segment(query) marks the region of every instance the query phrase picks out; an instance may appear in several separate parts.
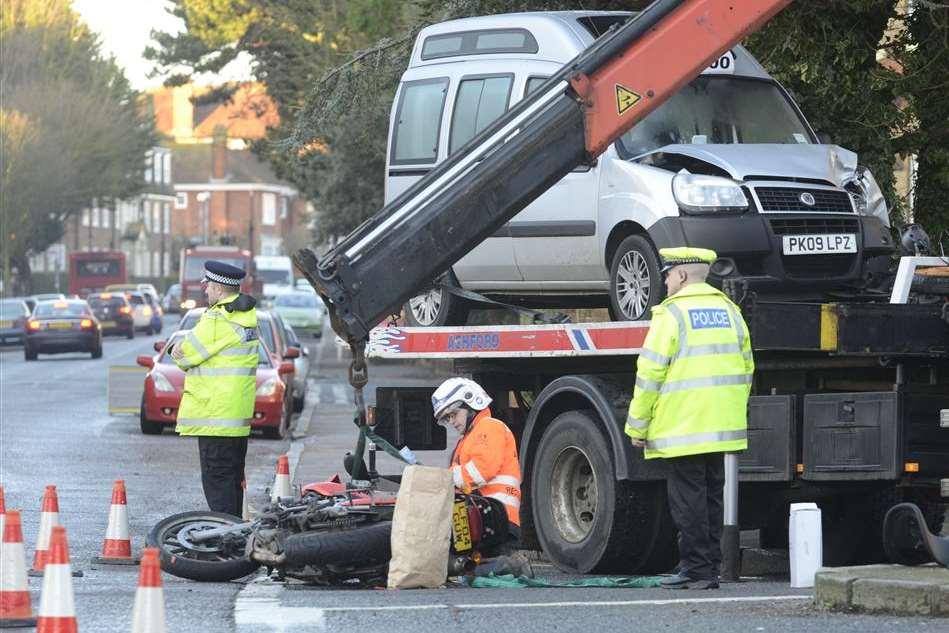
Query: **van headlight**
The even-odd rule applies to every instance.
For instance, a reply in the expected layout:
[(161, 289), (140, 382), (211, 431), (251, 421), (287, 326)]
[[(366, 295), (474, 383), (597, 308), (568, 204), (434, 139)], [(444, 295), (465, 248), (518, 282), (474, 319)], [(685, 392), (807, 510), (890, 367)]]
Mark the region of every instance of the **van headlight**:
[(277, 388), (277, 378), (273, 377), (269, 378), (257, 388), (256, 393), (257, 396), (270, 396), (274, 394)]
[(859, 166), (856, 171), (855, 178), (844, 185), (853, 200), (855, 209), (858, 214), (877, 217), (886, 227), (890, 227), (887, 205), (881, 189), (871, 172), (865, 166)]
[(686, 211), (696, 213), (733, 212), (746, 210), (749, 206), (747, 198), (741, 188), (735, 181), (721, 177), (697, 174), (679, 173), (672, 179), (672, 186), (674, 197), (680, 208)]

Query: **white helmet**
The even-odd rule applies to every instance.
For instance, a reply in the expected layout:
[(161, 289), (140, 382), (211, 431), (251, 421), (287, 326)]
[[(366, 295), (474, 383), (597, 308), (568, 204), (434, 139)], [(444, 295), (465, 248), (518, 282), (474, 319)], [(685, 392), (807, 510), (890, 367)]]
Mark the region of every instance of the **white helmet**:
[(469, 379), (456, 377), (445, 381), (433, 392), (432, 401), (434, 416), (437, 420), (450, 408), (454, 405), (464, 404), (477, 412), (488, 407), (492, 400), (481, 386)]

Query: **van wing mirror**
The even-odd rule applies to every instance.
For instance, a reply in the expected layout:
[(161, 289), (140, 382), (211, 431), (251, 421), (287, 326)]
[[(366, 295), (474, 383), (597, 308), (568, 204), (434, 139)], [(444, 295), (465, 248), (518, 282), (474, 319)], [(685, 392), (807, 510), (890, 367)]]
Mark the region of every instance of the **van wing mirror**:
[(833, 138), (828, 132), (824, 131), (817, 131), (817, 137), (820, 143), (827, 145), (834, 144)]
[(136, 359), (137, 364), (143, 367), (150, 368), (154, 367), (154, 360), (151, 356), (145, 355), (139, 355)]
[(300, 348), (291, 346), (286, 349), (284, 355), (284, 359), (294, 359), (299, 358), (301, 354), (300, 352)]

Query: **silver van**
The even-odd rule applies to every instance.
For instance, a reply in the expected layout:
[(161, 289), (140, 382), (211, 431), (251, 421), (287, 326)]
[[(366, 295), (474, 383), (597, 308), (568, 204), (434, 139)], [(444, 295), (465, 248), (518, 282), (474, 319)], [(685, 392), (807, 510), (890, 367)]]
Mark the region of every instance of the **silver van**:
[[(712, 248), (735, 264), (732, 273), (760, 293), (772, 292), (804, 298), (831, 291), (860, 288), (868, 275), (867, 260), (889, 254), (894, 246), (883, 196), (871, 173), (858, 165), (855, 153), (820, 141), (789, 95), (742, 46), (729, 51), (616, 142), (595, 163), (575, 169), (457, 263), (437, 285), (406, 303), (405, 315), (411, 325), (463, 325), (470, 305), (439, 286), (446, 283), (505, 301), (540, 306), (608, 306), (614, 320), (648, 319), (650, 307), (661, 301), (663, 288), (657, 265), (659, 247), (689, 245)], [(554, 12), (509, 14), (456, 20), (427, 27), (419, 34), (391, 109), (385, 200), (389, 202), (463, 145), (616, 23), (627, 20), (632, 14), (617, 12)]]

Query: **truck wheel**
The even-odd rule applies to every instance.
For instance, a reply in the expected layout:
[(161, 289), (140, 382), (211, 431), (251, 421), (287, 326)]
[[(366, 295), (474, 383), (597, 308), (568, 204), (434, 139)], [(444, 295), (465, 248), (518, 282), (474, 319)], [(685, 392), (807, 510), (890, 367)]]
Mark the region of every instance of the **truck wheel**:
[(466, 301), (438, 287), (434, 287), (427, 292), (411, 298), (403, 307), (406, 324), (413, 327), (455, 326), (464, 325), (467, 321), (469, 306)]
[(648, 573), (669, 571), (677, 559), (676, 534), (667, 507), (664, 485), (660, 482), (630, 482), (615, 480), (612, 452), (591, 411), (568, 411), (555, 418), (541, 438), (532, 473), (531, 494), (534, 526), (541, 546), (552, 562), (565, 571), (580, 573)]
[(647, 239), (640, 235), (631, 235), (622, 241), (613, 256), (610, 271), (610, 314), (612, 319), (618, 321), (627, 321), (648, 320), (650, 316), (650, 308), (661, 301), (663, 292), (663, 283), (659, 272), (658, 257), (653, 247)]

